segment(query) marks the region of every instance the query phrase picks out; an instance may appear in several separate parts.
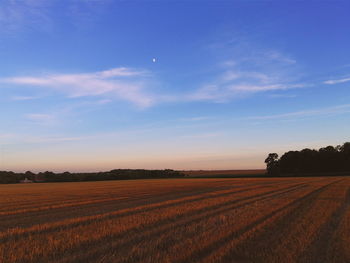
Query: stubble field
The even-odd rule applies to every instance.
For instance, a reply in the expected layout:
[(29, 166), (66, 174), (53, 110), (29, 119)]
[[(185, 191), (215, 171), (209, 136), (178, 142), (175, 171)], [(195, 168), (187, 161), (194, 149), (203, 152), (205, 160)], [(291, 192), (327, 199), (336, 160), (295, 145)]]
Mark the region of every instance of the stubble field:
[(350, 177), (314, 177), (312, 178), (292, 178), (178, 179), (143, 180), (68, 183), (0, 185), (0, 258), (2, 263), (11, 262), (48, 262), (52, 263), (75, 262), (174, 262), (182, 263), (191, 262), (350, 262)]

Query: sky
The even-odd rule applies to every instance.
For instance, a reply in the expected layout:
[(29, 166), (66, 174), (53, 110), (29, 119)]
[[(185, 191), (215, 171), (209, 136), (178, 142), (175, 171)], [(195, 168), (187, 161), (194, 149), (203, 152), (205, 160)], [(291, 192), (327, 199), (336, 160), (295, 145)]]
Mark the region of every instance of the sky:
[(27, 171), (104, 171), (117, 168), (178, 169), (256, 169), (265, 167), (264, 160), (270, 151), (282, 154), (286, 151), (342, 144), (350, 139), (350, 1), (133, 1), (91, 0), (1, 0), (0, 5), (0, 170)]

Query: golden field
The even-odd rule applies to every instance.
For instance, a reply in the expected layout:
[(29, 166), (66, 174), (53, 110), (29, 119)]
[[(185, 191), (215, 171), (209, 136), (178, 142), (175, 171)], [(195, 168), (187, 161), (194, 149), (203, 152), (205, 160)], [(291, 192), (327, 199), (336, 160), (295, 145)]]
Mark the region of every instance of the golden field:
[(220, 178), (227, 177), (241, 177), (245, 176), (247, 177), (251, 176), (255, 177), (262, 176), (266, 176), (266, 170), (264, 169), (256, 169), (252, 170), (193, 170), (181, 171), (188, 177), (197, 178), (210, 177), (222, 177)]
[(13, 262), (51, 262), (55, 263), (74, 262), (263, 262), (350, 262), (350, 177), (314, 177), (312, 178), (251, 178), (171, 179), (62, 183), (0, 185), (0, 258), (2, 263)]

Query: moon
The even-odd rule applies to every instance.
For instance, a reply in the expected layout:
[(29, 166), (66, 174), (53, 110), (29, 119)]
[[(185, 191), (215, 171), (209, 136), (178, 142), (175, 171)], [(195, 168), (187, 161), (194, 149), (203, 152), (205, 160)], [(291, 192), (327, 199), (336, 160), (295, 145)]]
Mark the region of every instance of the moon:
[(156, 62), (156, 58), (154, 58), (152, 60), (154, 64)]

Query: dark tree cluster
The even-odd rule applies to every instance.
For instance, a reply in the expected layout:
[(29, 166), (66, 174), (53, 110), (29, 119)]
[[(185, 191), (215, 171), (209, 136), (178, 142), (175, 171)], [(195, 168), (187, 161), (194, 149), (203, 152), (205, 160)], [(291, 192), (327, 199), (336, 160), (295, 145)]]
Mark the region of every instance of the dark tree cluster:
[(267, 166), (267, 173), (270, 175), (289, 175), (328, 174), (332, 173), (337, 174), (349, 172), (350, 174), (350, 141), (336, 147), (330, 146), (325, 147), (318, 150), (304, 149), (300, 151), (291, 151), (284, 153), (279, 159), (277, 153), (270, 153), (266, 159), (265, 162)]
[(86, 173), (72, 173), (68, 172), (60, 173), (55, 173), (47, 171), (36, 174), (31, 172), (21, 173), (8, 172), (4, 171), (0, 171), (0, 183), (18, 183), (25, 179), (25, 178), (33, 182), (68, 182), (91, 181), (120, 180), (135, 179), (167, 178), (177, 178), (186, 176), (183, 173), (169, 169), (161, 170), (128, 169), (117, 169), (106, 172)]
[(17, 173), (4, 171), (0, 171), (0, 183), (7, 184), (13, 183), (17, 183), (24, 179), (24, 174), (22, 173)]

